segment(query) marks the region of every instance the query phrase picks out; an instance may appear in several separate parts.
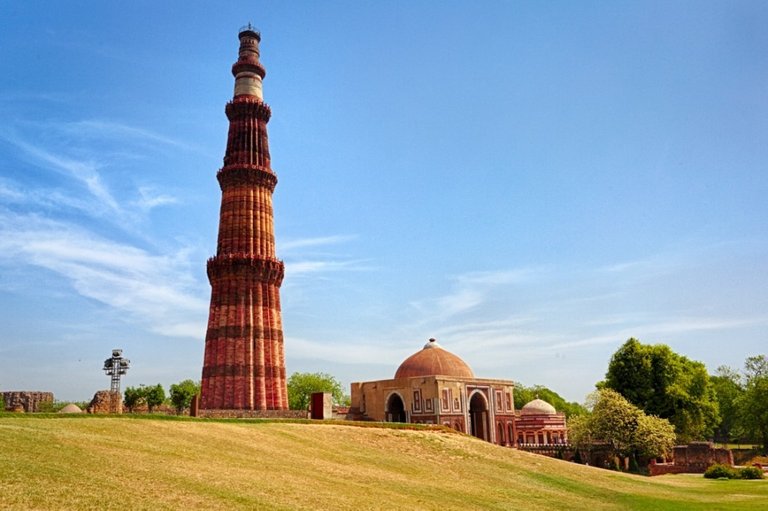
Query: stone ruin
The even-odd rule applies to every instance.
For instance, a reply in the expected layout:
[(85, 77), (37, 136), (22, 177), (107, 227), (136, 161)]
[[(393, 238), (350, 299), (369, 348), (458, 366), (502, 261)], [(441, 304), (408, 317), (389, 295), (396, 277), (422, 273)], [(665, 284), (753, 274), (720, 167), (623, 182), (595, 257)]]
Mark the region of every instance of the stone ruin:
[(114, 392), (106, 390), (96, 392), (87, 409), (87, 412), (91, 414), (122, 414), (123, 410), (123, 402), (121, 392)]
[(28, 413), (41, 411), (43, 404), (53, 405), (55, 395), (51, 392), (27, 391), (7, 391), (2, 393), (6, 411), (24, 412)]
[(652, 462), (649, 466), (650, 475), (654, 476), (657, 475), (683, 473), (704, 473), (708, 467), (714, 464), (722, 464), (730, 466), (734, 465), (733, 453), (730, 449), (720, 448), (715, 448), (712, 442), (692, 442), (687, 445), (675, 446), (673, 450), (673, 463), (656, 463)]

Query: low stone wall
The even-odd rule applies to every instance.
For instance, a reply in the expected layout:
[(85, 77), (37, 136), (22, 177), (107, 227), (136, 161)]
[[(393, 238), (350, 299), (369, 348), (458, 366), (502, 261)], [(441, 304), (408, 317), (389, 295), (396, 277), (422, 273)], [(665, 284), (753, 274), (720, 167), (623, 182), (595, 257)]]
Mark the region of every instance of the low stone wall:
[(570, 461), (575, 457), (575, 451), (571, 445), (567, 444), (548, 444), (550, 445), (537, 444), (521, 443), (516, 446), (520, 450), (537, 454), (553, 458), (562, 459)]
[(649, 466), (649, 471), (651, 476), (667, 474), (688, 473), (704, 473), (708, 467), (714, 464), (722, 464), (730, 466), (734, 466), (734, 460), (732, 450), (721, 448), (715, 448), (711, 442), (693, 442), (687, 445), (675, 446), (673, 450), (673, 462), (660, 464), (652, 463)]
[(308, 418), (308, 412), (303, 410), (241, 410), (201, 409), (197, 411), (197, 416), (204, 418), (249, 418), (272, 419), (304, 419)]
[(52, 405), (54, 400), (54, 394), (51, 392), (27, 391), (7, 391), (2, 393), (5, 405), (5, 409), (11, 411), (23, 411), (28, 413), (40, 411), (41, 406), (45, 403)]

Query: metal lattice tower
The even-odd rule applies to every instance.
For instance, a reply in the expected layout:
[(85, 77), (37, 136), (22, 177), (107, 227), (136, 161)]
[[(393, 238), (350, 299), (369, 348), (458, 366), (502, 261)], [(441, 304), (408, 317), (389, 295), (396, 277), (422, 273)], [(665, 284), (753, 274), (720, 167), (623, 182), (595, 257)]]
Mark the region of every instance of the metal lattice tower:
[(107, 375), (111, 376), (111, 386), (110, 391), (120, 393), (120, 379), (122, 375), (125, 375), (130, 366), (130, 360), (122, 357), (122, 349), (112, 349), (112, 357), (105, 360), (103, 369)]

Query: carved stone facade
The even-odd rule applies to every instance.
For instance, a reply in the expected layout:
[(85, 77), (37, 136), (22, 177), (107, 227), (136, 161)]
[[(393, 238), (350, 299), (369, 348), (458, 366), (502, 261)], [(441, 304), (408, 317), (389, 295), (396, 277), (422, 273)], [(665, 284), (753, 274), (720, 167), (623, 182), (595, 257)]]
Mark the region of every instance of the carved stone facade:
[(7, 391), (2, 393), (5, 409), (9, 411), (37, 412), (41, 411), (41, 405), (53, 405), (55, 395), (51, 392), (27, 391)]
[(262, 81), (266, 73), (259, 60), (260, 34), (248, 27), (239, 33), (240, 44), (239, 57), (231, 69), (236, 81), (234, 97), (225, 110), (230, 124), (224, 163), (217, 175), (222, 194), (217, 252), (207, 263), (208, 276), (212, 289), (204, 357), (199, 416), (232, 416), (227, 410), (241, 410), (240, 416), (248, 416), (250, 411), (269, 410), (287, 410), (288, 406), (279, 290), (284, 274), (284, 264), (276, 258), (272, 198), (277, 179), (271, 167), (266, 126), (272, 112), (262, 98)]

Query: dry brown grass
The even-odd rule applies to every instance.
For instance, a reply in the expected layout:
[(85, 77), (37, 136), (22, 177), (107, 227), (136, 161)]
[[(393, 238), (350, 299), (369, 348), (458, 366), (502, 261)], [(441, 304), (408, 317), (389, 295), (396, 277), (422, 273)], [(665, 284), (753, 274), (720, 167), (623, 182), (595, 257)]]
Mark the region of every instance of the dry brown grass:
[(295, 424), (260, 422), (221, 422), (75, 418), (53, 419), (0, 417), (0, 509), (336, 509), (340, 510), (383, 509), (463, 510), (468, 509), (590, 509), (768, 509), (768, 481), (711, 481), (699, 476), (666, 476), (652, 479), (615, 473), (497, 447), (466, 436), (442, 432), (380, 429), (321, 424)]

